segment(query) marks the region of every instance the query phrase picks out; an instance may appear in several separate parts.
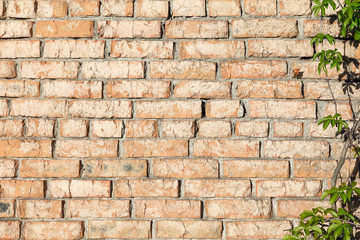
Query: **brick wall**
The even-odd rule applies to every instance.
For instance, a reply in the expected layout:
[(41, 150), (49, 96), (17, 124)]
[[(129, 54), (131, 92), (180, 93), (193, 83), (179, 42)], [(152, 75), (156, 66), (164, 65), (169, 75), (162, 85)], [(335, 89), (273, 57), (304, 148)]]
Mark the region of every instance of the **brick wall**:
[[(329, 184), (329, 180), (342, 148), (341, 138), (334, 138), (334, 131), (323, 132), (317, 125), (318, 119), (335, 111), (328, 85), (317, 73), (317, 64), (311, 61), (314, 51), (309, 39), (321, 30), (335, 34), (339, 30), (325, 18), (322, 24), (311, 13), (311, 0), (49, 0), (0, 0), (0, 239), (157, 239), (161, 238), (230, 239), (278, 239), (293, 225), (300, 211), (320, 204), (319, 196)], [(335, 71), (329, 71), (329, 83), (338, 101), (338, 109), (348, 120), (351, 116), (351, 109)], [(350, 57), (360, 58), (360, 52), (346, 42), (339, 42), (339, 48)], [(354, 89), (353, 101), (359, 100), (360, 91)], [(346, 177), (349, 167), (347, 162), (342, 175)]]

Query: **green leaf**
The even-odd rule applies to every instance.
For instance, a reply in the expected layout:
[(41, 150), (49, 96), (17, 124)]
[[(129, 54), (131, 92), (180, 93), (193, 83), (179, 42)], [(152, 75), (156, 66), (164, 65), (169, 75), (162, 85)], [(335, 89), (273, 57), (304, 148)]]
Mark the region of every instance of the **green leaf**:
[(311, 216), (315, 216), (315, 215), (312, 211), (306, 210), (301, 213), (303, 214), (300, 214), (301, 220), (302, 221), (307, 218)]
[(298, 240), (299, 238), (295, 236), (291, 235), (287, 235), (283, 237), (282, 240)]
[(350, 240), (351, 239), (350, 232), (348, 228), (344, 228), (344, 240)]
[(321, 234), (322, 232), (320, 227), (316, 226), (311, 226), (310, 229)]
[(339, 193), (336, 193), (332, 194), (329, 201), (331, 205), (335, 203), (337, 200), (339, 196)]
[(354, 35), (354, 39), (357, 41), (359, 41), (360, 39), (360, 32), (358, 31), (356, 31)]
[(334, 230), (334, 236), (336, 240), (340, 235), (341, 235), (343, 231), (343, 227), (342, 226), (338, 226), (340, 227), (336, 228), (335, 232)]
[(328, 234), (329, 233), (333, 232), (339, 225), (340, 224), (331, 224), (328, 228), (327, 232), (328, 230)]

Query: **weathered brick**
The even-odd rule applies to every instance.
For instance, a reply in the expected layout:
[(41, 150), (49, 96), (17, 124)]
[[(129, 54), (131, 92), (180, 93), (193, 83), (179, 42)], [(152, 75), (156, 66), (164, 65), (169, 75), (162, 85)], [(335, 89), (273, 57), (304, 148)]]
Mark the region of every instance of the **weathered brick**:
[(50, 239), (65, 239), (72, 240), (79, 239), (83, 238), (83, 223), (78, 221), (79, 222), (71, 221), (65, 221), (61, 222), (55, 221), (57, 222), (26, 222), (24, 226), (24, 238), (30, 240), (43, 239), (47, 239), (50, 235)]
[[(319, 62), (317, 61), (311, 61), (303, 60), (301, 61), (293, 61), (292, 65), (293, 71), (293, 77), (296, 77), (301, 76), (301, 78), (310, 79), (325, 79), (323, 78), (332, 79), (338, 79), (339, 77), (339, 71), (338, 73), (335, 67), (332, 69), (328, 68), (328, 72), (327, 77), (323, 71), (320, 75), (318, 72), (318, 66)], [(342, 69), (341, 67), (340, 72), (343, 72), (343, 67)]]
[(236, 0), (209, 0), (208, 3), (208, 11), (209, 16), (214, 16), (212, 17), (221, 16), (241, 16), (241, 8), (240, 1)]
[(40, 157), (38, 158), (45, 157), (52, 157), (52, 149), (51, 145), (52, 141), (50, 140), (21, 140), (10, 139), (6, 140), (0, 140), (0, 157), (24, 157), (31, 158)]
[(242, 219), (265, 219), (270, 218), (271, 214), (271, 202), (269, 199), (263, 200), (241, 199), (226, 199), (228, 200), (222, 199), (218, 199), (214, 200), (205, 200), (205, 210), (207, 218), (214, 218), (221, 219), (225, 218)]
[(89, 223), (88, 232), (88, 236), (91, 238), (105, 239), (106, 238), (115, 238), (138, 239), (147, 239), (151, 238), (151, 221), (110, 221), (91, 220)]
[(128, 120), (130, 121), (126, 121), (126, 137), (129, 138), (149, 138), (158, 137), (158, 122), (155, 120)]
[(282, 238), (287, 230), (291, 229), (292, 225), (290, 221), (254, 221), (248, 222), (226, 222), (227, 236), (228, 239), (251, 239), (278, 238)]
[(85, 160), (85, 176), (90, 177), (147, 177), (147, 164), (146, 160), (115, 160), (97, 159), (95, 160)]
[[(349, 91), (348, 93), (350, 94), (352, 100), (360, 100), (360, 89), (358, 89), (350, 84), (338, 81), (317, 81), (315, 82), (305, 82), (304, 85), (304, 97), (308, 99), (331, 100), (333, 99), (333, 95), (336, 100), (348, 100), (349, 98), (348, 94), (346, 93), (344, 95), (344, 90), (347, 91), (347, 87)], [(330, 84), (330, 89), (329, 87)]]
[(272, 16), (276, 15), (277, 9), (276, 10), (277, 6), (276, 0), (264, 0), (260, 1), (248, 0), (244, 0), (244, 12), (249, 15), (269, 16), (274, 15)]
[[(348, 58), (360, 59), (360, 50), (353, 44), (349, 41), (346, 41), (345, 44), (345, 48), (346, 56), (350, 57)], [(345, 55), (344, 53), (343, 55)]]
[(84, 198), (106, 198), (110, 197), (110, 181), (106, 181), (84, 180), (52, 180), (50, 183), (50, 193), (51, 197), (58, 198), (62, 198), (66, 197), (75, 198), (79, 197)]
[(15, 78), (17, 76), (15, 66), (15, 62), (11, 61), (0, 61), (0, 78)]
[(264, 152), (264, 156), (271, 158), (322, 158), (329, 157), (329, 143), (325, 141), (265, 141), (263, 146)]
[(133, 4), (134, 0), (103, 0), (102, 3), (101, 10), (102, 8), (102, 15), (105, 16), (129, 16), (127, 17), (133, 16)]
[(6, 11), (6, 15), (7, 17), (18, 18), (34, 18), (35, 16), (35, 0), (8, 0), (8, 3)]
[(1, 21), (0, 22), (0, 38), (17, 38), (32, 37), (32, 32), (33, 22), (29, 21), (22, 21), (18, 20), (18, 21), (3, 20)]
[(50, 0), (52, 1), (44, 0), (38, 0), (37, 3), (37, 13), (40, 18), (49, 18), (64, 17), (66, 16), (68, 12), (67, 5), (67, 1), (59, 0)]
[(141, 197), (179, 197), (179, 182), (176, 180), (147, 179), (146, 179), (124, 179), (120, 180), (115, 180), (114, 189), (114, 197), (126, 198)]
[(314, 53), (313, 48), (309, 43), (309, 40), (282, 40), (277, 39), (277, 40), (248, 40), (249, 57), (307, 57), (312, 57)]
[(1, 99), (0, 102), (0, 116), (7, 116), (9, 113), (8, 105), (8, 101), (4, 99)]
[(98, 21), (98, 28), (99, 36), (103, 38), (161, 38), (161, 21)]
[(106, 88), (106, 96), (109, 98), (166, 98), (170, 97), (170, 81), (141, 81), (137, 80), (135, 81), (108, 81)]
[(178, 220), (161, 220), (156, 222), (156, 227), (157, 231), (155, 236), (159, 238), (184, 239), (191, 239), (195, 238), (208, 239), (220, 239), (222, 234), (222, 225), (220, 221), (200, 221)]
[(124, 62), (116, 61), (106, 61), (104, 62), (84, 62), (81, 70), (82, 76), (86, 79), (101, 79), (106, 78), (110, 79), (115, 78), (144, 78), (144, 62), (132, 62), (122, 61)]
[(353, 113), (350, 104), (345, 102), (339, 103), (337, 103), (337, 109), (335, 108), (335, 104), (332, 102), (322, 102), (324, 103), (319, 106), (318, 114), (319, 118), (321, 118), (330, 115), (334, 115), (337, 113), (341, 114), (341, 115), (344, 120), (348, 120), (352, 119)]
[[(121, 40), (119, 41), (112, 41), (111, 48), (111, 57), (119, 58), (148, 58), (169, 59), (173, 59), (173, 48), (174, 42), (150, 41), (135, 41)], [(161, 1), (152, 1), (156, 3)]]
[(171, 38), (169, 39), (176, 38), (228, 38), (228, 25), (227, 21), (203, 21), (199, 20), (187, 21), (180, 21), (170, 20), (165, 23), (165, 38)]
[(3, 0), (1, 0), (0, 3), (0, 17), (4, 16), (4, 12), (5, 8), (4, 10), (4, 4)]
[(0, 137), (22, 137), (23, 135), (23, 121), (21, 120), (0, 120)]
[(223, 171), (224, 177), (243, 178), (289, 178), (289, 161), (269, 160), (250, 160), (252, 161), (244, 160), (228, 160), (223, 162)]
[(119, 218), (130, 217), (130, 204), (129, 200), (97, 200), (99, 199), (93, 200), (76, 200), (70, 199), (67, 203), (66, 216), (64, 217), (71, 218)]
[(91, 122), (92, 130), (92, 136), (95, 137), (116, 138), (120, 138), (122, 137), (123, 127), (124, 129), (123, 122), (120, 120), (95, 120)]
[(150, 63), (150, 77), (157, 79), (215, 79), (216, 69), (216, 64), (213, 62), (206, 62), (184, 61), (157, 61)]
[(44, 50), (44, 57), (47, 58), (104, 58), (105, 41), (95, 40), (46, 40)]
[(99, 16), (100, 14), (100, 4), (99, 0), (71, 0), (69, 3), (69, 7), (70, 15), (73, 16)]
[(11, 102), (10, 116), (15, 116), (38, 117), (63, 117), (67, 116), (67, 104), (65, 100), (51, 100), (31, 99), (12, 99)]
[(191, 120), (162, 120), (161, 136), (165, 137), (184, 138), (193, 138), (195, 135), (195, 121)]
[(22, 41), (12, 40), (10, 41), (0, 41), (0, 58), (39, 58), (40, 56), (40, 41), (31, 40), (29, 41)]
[(291, 16), (299, 16), (310, 15), (311, 13), (311, 0), (300, 0), (295, 3), (297, 4), (294, 4), (294, 1), (290, 0), (281, 0), (279, 1), (280, 15)]
[(259, 141), (235, 140), (230, 140), (221, 139), (217, 140), (195, 140), (194, 145), (194, 157), (219, 157), (240, 158), (259, 157)]
[(272, 100), (264, 101), (257, 101), (253, 100), (255, 101), (250, 101), (250, 118), (274, 118), (297, 119), (316, 119), (316, 103), (312, 101), (276, 101)]
[(298, 218), (299, 216), (303, 211), (311, 209), (317, 207), (322, 207), (327, 208), (331, 207), (328, 201), (324, 201), (304, 200), (278, 200), (277, 203), (277, 215), (278, 217), (289, 218)]
[(256, 183), (256, 196), (259, 197), (316, 197), (321, 195), (321, 190), (322, 186), (321, 181), (309, 180), (304, 181), (300, 180), (257, 180)]
[(18, 163), (16, 160), (8, 159), (1, 159), (0, 162), (0, 177), (15, 177), (16, 175), (16, 174)]
[(172, 200), (157, 199), (139, 200), (135, 200), (135, 217), (142, 218), (201, 218), (201, 202), (198, 200), (185, 200), (171, 199)]
[(144, 0), (138, 0), (137, 5), (136, 11), (138, 17), (155, 17), (153, 18), (161, 17), (165, 18), (168, 17), (168, 9), (169, 9), (168, 5), (168, 1), (162, 1)]
[(22, 218), (62, 218), (62, 201), (58, 200), (17, 200), (17, 217)]
[(20, 221), (0, 221), (0, 238), (5, 239), (16, 239), (20, 238)]
[(155, 140), (127, 140), (123, 142), (124, 157), (128, 158), (139, 157), (177, 157), (188, 156), (188, 140), (171, 140), (163, 139), (159, 140)]
[(46, 21), (37, 21), (36, 32), (35, 34), (37, 38), (64, 38), (71, 37), (76, 38), (89, 37), (93, 37), (94, 33), (94, 22), (86, 20), (76, 20), (64, 21), (66, 20), (59, 21), (50, 20)]
[(304, 132), (304, 124), (300, 122), (274, 122), (273, 128), (274, 134), (273, 132), (274, 137), (299, 137), (303, 136)]
[(1, 187), (0, 197), (5, 198), (40, 198), (44, 197), (44, 181), (24, 180), (0, 180), (0, 189)]
[(173, 16), (205, 16), (205, 0), (173, 0)]
[(205, 107), (206, 117), (211, 118), (232, 118), (241, 117), (243, 114), (243, 106), (241, 105), (239, 100), (211, 100), (207, 102), (206, 103)]
[(48, 178), (53, 177), (57, 178), (58, 177), (78, 177), (80, 170), (80, 162), (77, 160), (33, 160), (25, 159), (21, 161), (20, 172), (20, 176), (23, 177), (37, 178), (40, 177)]
[(137, 101), (136, 104), (136, 117), (139, 118), (200, 118), (202, 113), (201, 112), (201, 101)]
[(102, 98), (102, 82), (98, 81), (82, 81), (58, 80), (56, 81), (53, 80), (49, 81), (43, 81), (43, 96), (47, 98)]
[[(333, 169), (335, 169), (337, 165), (337, 161), (333, 160), (332, 161), (326, 160), (327, 161), (317, 160), (294, 160), (294, 177), (299, 178), (331, 178), (333, 173)], [(349, 161), (346, 161), (343, 166), (340, 172), (340, 176), (347, 176), (349, 173), (349, 168), (353, 168), (352, 163), (351, 162), (349, 167)]]
[(220, 82), (198, 81), (181, 81), (175, 85), (174, 92), (174, 97), (181, 98), (230, 98), (231, 94), (231, 82)]
[[(15, 215), (14, 207), (15, 203), (15, 200), (3, 199), (1, 199), (0, 202), (0, 217), (3, 218), (7, 218), (14, 217)], [(1, 227), (1, 221), (0, 224), (0, 236), (2, 239), (1, 232), (2, 232)]]
[(21, 63), (21, 73), (22, 78), (45, 79), (76, 79), (78, 74), (78, 70), (79, 64), (78, 62), (60, 62), (38, 61), (25, 61)]
[(29, 137), (53, 137), (54, 135), (54, 124), (55, 124), (54, 120), (50, 119), (27, 119), (26, 122), (26, 136)]
[(333, 23), (332, 24), (330, 20), (303, 20), (304, 32), (304, 36), (307, 37), (313, 37), (318, 33), (320, 32), (325, 34), (329, 34), (334, 36), (338, 36), (340, 34), (340, 30), (338, 25), (337, 22)]
[(268, 136), (269, 128), (269, 124), (268, 122), (250, 121), (240, 121), (235, 123), (235, 135), (239, 136), (258, 137), (266, 137)]
[(297, 20), (291, 19), (240, 19), (232, 21), (231, 25), (233, 32), (233, 37), (237, 38), (260, 37), (266, 37), (271, 38), (269, 37), (277, 38), (275, 37), (292, 38), (298, 36), (298, 31)]
[(37, 81), (33, 81), (13, 80), (0, 80), (0, 96), (5, 97), (38, 97), (39, 95), (39, 82)]
[(184, 180), (184, 193), (186, 197), (204, 197), (208, 198), (219, 197), (235, 197), (233, 198), (249, 197), (251, 194), (251, 185), (249, 180), (210, 180)]
[(207, 120), (203, 120), (198, 122), (198, 136), (203, 137), (215, 138), (230, 137), (231, 135), (231, 122), (229, 121), (215, 121), (213, 120), (209, 121)]
[(117, 157), (118, 144), (118, 140), (58, 140), (56, 147), (56, 153), (58, 157), (73, 158), (98, 157)]
[[(218, 171), (219, 170), (218, 161), (213, 159), (209, 160), (203, 159), (154, 159), (153, 162), (153, 175), (156, 177), (184, 178), (218, 178)], [(198, 171), (199, 168), (202, 171)]]
[(81, 101), (70, 101), (70, 116), (77, 118), (77, 117), (84, 118), (82, 117), (89, 118), (131, 118), (132, 112), (132, 102), (127, 100), (120, 100), (122, 101), (114, 100), (104, 100), (96, 101), (85, 100)]

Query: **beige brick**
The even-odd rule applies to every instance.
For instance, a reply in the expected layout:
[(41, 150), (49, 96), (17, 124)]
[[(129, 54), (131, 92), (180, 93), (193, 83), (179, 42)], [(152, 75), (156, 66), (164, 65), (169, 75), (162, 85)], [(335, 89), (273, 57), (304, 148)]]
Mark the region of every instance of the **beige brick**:
[(204, 197), (208, 198), (219, 197), (225, 197), (223, 198), (230, 197), (238, 198), (245, 197), (250, 197), (251, 193), (251, 185), (249, 180), (205, 180), (184, 180), (184, 191), (185, 197)]
[(68, 197), (75, 198), (79, 197), (84, 198), (106, 198), (110, 197), (110, 181), (106, 181), (84, 180), (52, 180), (50, 183), (50, 189), (49, 189), (51, 197), (56, 198), (61, 198)]
[(0, 180), (0, 186), (2, 191), (0, 193), (0, 197), (3, 198), (43, 198), (44, 196), (44, 181), (24, 180)]
[(0, 3), (0, 17), (4, 16), (4, 12), (5, 8), (4, 9), (4, 4), (3, 0), (1, 0)]
[(0, 41), (0, 58), (39, 58), (40, 56), (40, 41), (31, 40), (29, 41), (17, 41), (12, 40), (10, 41)]
[(303, 21), (304, 31), (304, 36), (307, 37), (313, 37), (318, 33), (320, 32), (325, 34), (329, 34), (334, 36), (338, 36), (340, 34), (340, 30), (338, 24), (336, 23), (332, 23), (328, 20), (321, 20), (323, 21), (317, 20), (305, 20)]
[(105, 38), (161, 38), (161, 21), (98, 21), (98, 28), (99, 36)]
[(241, 16), (241, 10), (240, 1), (238, 0), (209, 0), (208, 5), (209, 13), (208, 11), (209, 16), (214, 16), (212, 17), (221, 16)]
[(50, 119), (27, 119), (26, 124), (26, 136), (29, 137), (54, 137), (54, 124), (55, 124), (54, 120)]
[(146, 179), (126, 179), (122, 180), (116, 180), (114, 184), (114, 197), (126, 198), (141, 197), (179, 197), (179, 182), (176, 180), (147, 179)]
[(48, 178), (53, 177), (57, 178), (58, 177), (79, 177), (80, 166), (80, 162), (77, 160), (37, 160), (23, 159), (21, 163), (20, 170), (20, 176), (23, 177), (37, 178), (40, 177)]
[(249, 57), (307, 57), (312, 57), (314, 53), (313, 48), (310, 44), (308, 40), (248, 40)]
[(22, 218), (56, 218), (62, 218), (62, 201), (58, 200), (17, 200), (17, 217)]
[(22, 140), (10, 139), (8, 140), (0, 140), (0, 157), (20, 157), (33, 158), (52, 157), (52, 149), (51, 145), (52, 141), (50, 140)]
[(44, 50), (44, 57), (47, 58), (104, 58), (105, 41), (95, 40), (46, 40)]
[[(15, 212), (14, 210), (15, 200), (1, 199), (0, 202), (0, 217), (3, 218), (7, 218), (14, 217)], [(4, 237), (1, 234), (1, 221), (0, 224), (0, 237)]]
[(73, 16), (99, 16), (100, 14), (100, 1), (98, 0), (71, 0), (69, 3), (69, 7), (70, 15)]
[(8, 116), (9, 112), (8, 105), (8, 101), (4, 99), (1, 99), (0, 102), (0, 116)]
[(173, 16), (205, 16), (205, 0), (173, 0)]
[(213, 62), (206, 62), (184, 61), (157, 61), (150, 63), (150, 77), (156, 79), (215, 79), (216, 69), (216, 64)]
[(175, 85), (174, 92), (174, 97), (181, 98), (230, 98), (231, 92), (231, 82), (221, 82), (199, 81), (181, 81)]
[(250, 121), (241, 121), (237, 122), (236, 121), (235, 130), (235, 135), (239, 136), (258, 137), (266, 137), (268, 136), (269, 128), (269, 124), (268, 122)]
[(137, 5), (136, 11), (138, 17), (162, 17), (164, 18), (168, 17), (168, 5), (168, 1), (155, 0), (138, 0)]
[(85, 176), (90, 177), (147, 177), (147, 164), (146, 160), (123, 160), (125, 159), (117, 160), (119, 159), (114, 160), (98, 159), (94, 160), (93, 159), (89, 160), (85, 160), (85, 168), (84, 172)]
[(273, 16), (276, 15), (277, 9), (276, 10), (277, 6), (276, 0), (244, 0), (244, 12), (249, 15), (269, 16)]
[(39, 92), (39, 82), (37, 81), (33, 81), (13, 80), (0, 80), (0, 96), (7, 97), (38, 97), (40, 93)]
[(136, 117), (139, 118), (201, 118), (201, 101), (138, 101), (136, 107)]
[(13, 21), (7, 20), (3, 20), (1, 21), (0, 22), (0, 39), (3, 38), (13, 38), (28, 37), (32, 37), (32, 32), (33, 22), (29, 21), (11, 20)]
[(26, 222), (24, 226), (24, 238), (30, 240), (41, 239), (45, 239), (51, 236), (51, 239), (65, 239), (72, 240), (79, 239), (83, 238), (83, 226), (82, 222), (74, 222), (76, 221), (67, 222), (65, 221), (61, 222), (55, 221), (57, 222)]
[(78, 62), (60, 62), (38, 61), (25, 61), (21, 63), (21, 74), (22, 78), (43, 79), (76, 79), (78, 74), (78, 70), (79, 64)]
[(70, 114), (72, 117), (89, 118), (131, 118), (132, 112), (132, 102), (127, 100), (101, 100), (97, 101), (84, 100), (80, 101), (70, 101)]
[(195, 140), (194, 145), (194, 157), (221, 157), (238, 158), (242, 158), (259, 157), (259, 141), (235, 140), (229, 140), (221, 139), (219, 140)]
[[(325, 79), (323, 78), (330, 79), (339, 79), (339, 72), (337, 72), (336, 68), (331, 69), (329, 67), (327, 77), (323, 71), (319, 75), (318, 71), (318, 66), (319, 62), (317, 61), (310, 61), (304, 60), (302, 61), (293, 61), (292, 65), (293, 69), (293, 75), (295, 78), (299, 72), (301, 77), (301, 78), (310, 79)], [(348, 67), (350, 71), (355, 69), (350, 64)], [(344, 70), (341, 66), (340, 72), (341, 72), (345, 71)]]
[(346, 56), (348, 56), (350, 58), (360, 59), (360, 51), (355, 45), (348, 41), (346, 41), (345, 44), (345, 48)]
[(200, 137), (215, 138), (230, 137), (231, 135), (231, 122), (229, 121), (218, 121), (210, 120), (212, 121), (204, 120), (198, 122), (198, 136)]
[(7, 17), (18, 18), (34, 18), (35, 16), (35, 0), (8, 0), (8, 3), (6, 11), (6, 15)]
[[(18, 75), (16, 73), (15, 62), (11, 61), (0, 61), (0, 78), (14, 78)], [(1, 25), (1, 21), (0, 23)]]
[(280, 15), (291, 16), (299, 16), (310, 15), (311, 13), (311, 0), (300, 0), (295, 3), (297, 4), (294, 4), (294, 1), (290, 0), (281, 0), (279, 1)]
[(241, 117), (243, 113), (243, 106), (241, 105), (239, 100), (211, 100), (207, 102), (206, 103), (205, 107), (206, 117), (211, 118), (232, 118)]
[(321, 195), (321, 190), (322, 186), (321, 181), (308, 180), (304, 181), (300, 180), (258, 180), (256, 183), (256, 196), (259, 197), (315, 197)]
[(129, 16), (127, 17), (133, 16), (133, 0), (103, 0), (102, 3), (101, 9), (103, 17), (104, 16)]
[(170, 81), (141, 81), (137, 80), (135, 81), (108, 81), (106, 88), (106, 96), (109, 98), (166, 98), (170, 97)]
[(102, 82), (98, 81), (82, 81), (58, 80), (56, 81), (52, 80), (50, 81), (43, 81), (43, 93), (44, 97), (49, 98), (102, 98)]
[(130, 62), (122, 61), (124, 62), (116, 61), (106, 61), (104, 62), (84, 62), (82, 66), (82, 70), (81, 71), (83, 78), (88, 79), (101, 79), (105, 78), (109, 79), (118, 78), (144, 78), (144, 62)]
[(67, 105), (66, 101), (62, 100), (50, 100), (30, 99), (13, 99), (11, 102), (11, 110), (10, 115), (13, 116), (39, 117), (63, 117), (67, 116)]
[(21, 120), (0, 120), (0, 137), (22, 137), (23, 135), (23, 121)]
[(321, 123), (319, 126), (318, 122), (311, 122), (310, 125), (310, 136), (313, 137), (329, 138), (333, 138), (338, 137), (337, 132), (338, 134), (338, 129), (336, 126), (332, 127), (331, 128), (331, 124), (326, 130), (323, 129), (323, 125)]
[(188, 140), (171, 140), (163, 139), (159, 140), (155, 140), (127, 140), (123, 142), (124, 157), (128, 158), (145, 157), (183, 157), (188, 156)]
[(184, 200), (172, 199), (168, 200), (162, 199), (154, 199), (142, 200), (138, 199), (140, 200), (135, 200), (135, 217), (142, 218), (201, 218), (201, 202), (198, 200)]
[(0, 162), (0, 177), (15, 177), (17, 173), (16, 174), (18, 163), (16, 160), (8, 159), (1, 159)]
[(149, 138), (158, 137), (158, 122), (155, 120), (128, 120), (130, 121), (126, 121), (126, 137), (129, 138)]
[(50, 20), (46, 21), (37, 21), (36, 32), (35, 34), (37, 38), (65, 38), (69, 37), (78, 38), (93, 37), (94, 33), (94, 22), (86, 20), (78, 20), (64, 21), (66, 20), (58, 21)]
[[(337, 165), (337, 161), (335, 160), (325, 160), (327, 161), (321, 160), (294, 160), (294, 177), (299, 178), (327, 178), (331, 179), (331, 178), (333, 174), (333, 169), (335, 169)], [(346, 161), (341, 169), (339, 177), (347, 177), (349, 173), (349, 169), (353, 169), (354, 165), (353, 163), (349, 163), (349, 161)]]
[(76, 200), (70, 199), (67, 203), (66, 217), (69, 218), (119, 218), (130, 217), (130, 211), (129, 200)]
[[(327, 82), (327, 81), (305, 82), (304, 85), (304, 97), (308, 99), (331, 100), (333, 100), (333, 95), (336, 100), (347, 100), (349, 99), (348, 94), (344, 94), (344, 90), (343, 92), (345, 86), (349, 87), (351, 99), (354, 100), (360, 100), (360, 89), (356, 89), (356, 87), (346, 85), (342, 82), (335, 80), (337, 81), (331, 81)], [(329, 87), (330, 84), (330, 89)]]
[(226, 222), (227, 236), (228, 239), (254, 239), (277, 238), (281, 238), (287, 233), (285, 232), (293, 227), (290, 221), (253, 221), (249, 222)]
[(274, 122), (273, 128), (274, 134), (273, 132), (274, 137), (299, 137), (303, 136), (304, 132), (304, 124), (299, 122)]
[[(147, 58), (168, 59), (173, 59), (173, 48), (174, 42), (150, 41), (133, 41), (121, 40), (119, 41), (112, 41), (111, 48), (111, 57), (120, 58), (118, 57), (125, 58)], [(154, 2), (161, 2), (159, 1), (151, 1)], [(168, 2), (163, 2), (166, 3)]]
[(95, 137), (115, 138), (120, 138), (122, 137), (123, 127), (124, 129), (123, 122), (120, 120), (94, 120), (91, 122), (92, 130), (92, 136)]
[(16, 239), (20, 238), (20, 221), (0, 221), (0, 238), (5, 239)]
[(162, 123), (161, 135), (164, 137), (185, 138), (191, 138), (195, 136), (195, 122), (191, 120), (163, 120)]
[(228, 160), (223, 162), (223, 166), (224, 170), (223, 171), (224, 177), (237, 178), (289, 178), (289, 161), (269, 160), (250, 160), (252, 161), (244, 160)]
[(106, 158), (107, 157), (117, 157), (118, 144), (118, 140), (58, 140), (56, 147), (56, 153), (58, 157), (71, 158), (102, 157)]
[(65, 17), (67, 14), (68, 13), (67, 8), (67, 2), (62, 0), (50, 0), (52, 1), (44, 0), (38, 0), (37, 4), (37, 11), (38, 17), (43, 18), (48, 18)]
[(278, 200), (277, 203), (277, 215), (278, 217), (287, 218), (298, 218), (299, 216), (303, 211), (311, 209), (317, 207), (324, 207), (325, 209), (331, 207), (328, 201), (324, 201), (304, 200)]
[(321, 118), (330, 115), (334, 115), (337, 113), (341, 114), (341, 115), (344, 120), (348, 120), (352, 119), (353, 113), (350, 104), (345, 102), (339, 103), (337, 103), (337, 110), (336, 112), (335, 104), (331, 102), (325, 102), (325, 106), (323, 105), (319, 107), (318, 114), (320, 117)]

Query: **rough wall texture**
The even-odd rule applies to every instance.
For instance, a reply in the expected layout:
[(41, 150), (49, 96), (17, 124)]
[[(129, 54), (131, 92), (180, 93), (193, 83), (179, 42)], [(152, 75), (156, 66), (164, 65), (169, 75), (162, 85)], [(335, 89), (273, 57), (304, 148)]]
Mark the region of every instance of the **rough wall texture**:
[[(0, 146), (0, 239), (159, 239), (163, 238), (222, 239), (278, 239), (296, 222), (296, 218), (302, 210), (319, 204), (319, 196), (326, 187), (341, 150), (341, 139), (333, 137), (334, 131), (323, 132), (317, 125), (317, 119), (335, 111), (328, 85), (317, 73), (317, 64), (310, 61), (315, 50), (309, 43), (309, 38), (321, 30), (332, 33), (338, 32), (326, 19), (322, 23), (311, 15), (311, 0), (37, 0), (0, 0)], [(329, 82), (338, 101), (339, 111), (347, 118), (351, 118), (351, 109), (335, 71), (329, 71)], [(360, 52), (342, 41), (338, 47), (351, 57), (360, 58)], [(354, 90), (353, 100), (360, 100), (359, 90)]]

